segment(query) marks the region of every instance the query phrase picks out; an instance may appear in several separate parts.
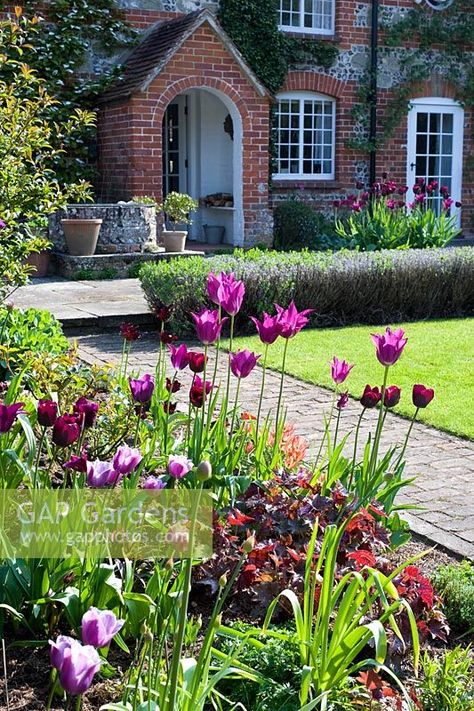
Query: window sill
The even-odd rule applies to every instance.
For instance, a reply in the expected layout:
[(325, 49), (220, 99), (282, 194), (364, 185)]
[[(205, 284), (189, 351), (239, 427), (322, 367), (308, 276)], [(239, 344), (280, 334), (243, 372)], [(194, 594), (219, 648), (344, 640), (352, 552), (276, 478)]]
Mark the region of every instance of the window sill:
[(311, 180), (295, 179), (284, 180), (278, 179), (272, 180), (272, 187), (276, 189), (284, 189), (293, 190), (297, 189), (303, 192), (307, 189), (337, 189), (342, 186), (341, 182), (335, 179), (319, 180), (309, 179)]
[(301, 39), (316, 40), (335, 41), (339, 41), (339, 36), (335, 32), (331, 32), (327, 33), (316, 31), (311, 31), (307, 29), (289, 28), (284, 28), (280, 26), (279, 30), (288, 36)]

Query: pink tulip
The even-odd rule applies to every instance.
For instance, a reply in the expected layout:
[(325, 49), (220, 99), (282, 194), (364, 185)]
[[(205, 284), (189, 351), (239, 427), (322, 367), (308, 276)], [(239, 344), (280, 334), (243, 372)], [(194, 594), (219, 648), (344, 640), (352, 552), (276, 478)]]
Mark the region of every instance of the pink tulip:
[(256, 355), (248, 350), (242, 350), (230, 355), (230, 367), (234, 376), (238, 378), (246, 378), (252, 372), (256, 365), (258, 360), (262, 356)]
[(293, 337), (303, 329), (310, 320), (306, 317), (314, 311), (314, 309), (306, 309), (300, 312), (299, 313), (296, 307), (294, 301), (292, 301), (286, 310), (277, 304), (276, 305), (279, 333), (285, 340)]
[(372, 334), (372, 340), (376, 347), (376, 354), (379, 361), (383, 366), (391, 366), (397, 362), (401, 355), (407, 342), (402, 329), (397, 329), (393, 332), (388, 326), (384, 334)]
[(263, 318), (261, 322), (256, 317), (251, 317), (251, 319), (255, 325), (260, 338), (261, 342), (268, 345), (273, 344), (280, 334), (280, 331), (278, 321), (278, 316), (271, 316), (265, 312), (263, 312)]
[(331, 376), (335, 384), (342, 384), (346, 379), (354, 365), (349, 363), (344, 360), (341, 360), (334, 356), (331, 363)]
[(191, 313), (194, 320), (198, 338), (204, 345), (210, 345), (214, 343), (219, 339), (223, 325), (228, 318), (220, 319), (218, 310), (210, 310), (204, 309), (198, 314)]
[(168, 349), (169, 348), (171, 364), (175, 370), (182, 370), (186, 368), (189, 364), (189, 356), (187, 347), (184, 343), (179, 346), (168, 345)]
[(168, 462), (168, 472), (172, 477), (176, 479), (180, 479), (187, 475), (193, 468), (194, 466), (193, 462), (184, 455), (170, 455)]

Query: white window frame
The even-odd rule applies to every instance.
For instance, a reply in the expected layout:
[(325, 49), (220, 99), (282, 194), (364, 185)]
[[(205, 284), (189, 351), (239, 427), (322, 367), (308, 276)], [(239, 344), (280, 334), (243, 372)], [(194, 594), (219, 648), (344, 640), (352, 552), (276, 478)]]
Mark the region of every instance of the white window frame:
[[(331, 96), (314, 92), (286, 92), (277, 95), (276, 99), (279, 105), (281, 101), (299, 101), (299, 155), (300, 171), (297, 173), (273, 173), (273, 180), (284, 181), (326, 181), (335, 179), (335, 154), (336, 132), (336, 100)], [(305, 100), (320, 100), (332, 103), (331, 158), (332, 171), (329, 173), (312, 173), (310, 174), (302, 172), (303, 161), (304, 137), (304, 104)], [(280, 145), (277, 127), (277, 145)]]
[[(278, 26), (280, 31), (307, 34), (323, 35), (330, 36), (334, 35), (335, 29), (335, 12), (336, 0), (331, 0), (332, 4), (331, 23), (330, 28), (326, 29), (321, 28), (305, 27), (304, 22), (304, 0), (298, 0), (300, 4), (299, 7), (299, 25), (297, 26), (285, 25), (280, 22)], [(283, 12), (282, 5), (283, 0), (280, 0), (279, 11), (280, 20)]]

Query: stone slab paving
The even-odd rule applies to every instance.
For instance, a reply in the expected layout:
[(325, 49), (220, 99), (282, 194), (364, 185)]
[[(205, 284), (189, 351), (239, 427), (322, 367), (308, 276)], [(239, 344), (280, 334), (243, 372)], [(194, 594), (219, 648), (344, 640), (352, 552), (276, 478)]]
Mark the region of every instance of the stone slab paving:
[[(406, 477), (417, 476), (416, 481), (399, 496), (398, 502), (414, 504), (421, 508), (403, 514), (413, 531), (459, 555), (474, 559), (474, 443), (439, 431), (418, 422), (414, 427), (406, 455)], [(331, 394), (328, 390), (286, 376), (283, 394), (289, 422), (293, 422), (297, 433), (307, 438), (313, 451), (319, 447), (324, 426), (322, 415), (330, 410)], [(79, 356), (88, 363), (117, 363), (121, 355), (122, 341), (117, 333), (78, 336)], [(129, 366), (139, 372), (153, 372), (159, 348), (157, 333), (146, 335), (134, 344)], [(255, 413), (257, 407), (261, 378), (261, 368), (257, 368), (250, 377), (242, 381), (240, 400), (243, 408)], [(382, 442), (382, 450), (403, 441), (409, 424), (406, 420), (389, 412)], [(263, 413), (275, 414), (280, 384), (280, 375), (268, 370)], [(355, 426), (360, 413), (360, 404), (352, 399), (341, 420), (340, 430), (343, 434)], [(376, 414), (367, 412), (362, 426), (359, 440), (362, 444), (375, 424)], [(218, 372), (222, 379), (224, 375), (226, 354), (221, 354)], [(189, 385), (189, 375), (182, 376), (183, 385)], [(352, 452), (353, 440), (349, 439), (347, 447)], [(209, 367), (212, 373), (212, 360)], [(186, 392), (184, 386), (181, 395)]]
[(58, 277), (33, 280), (30, 285), (18, 289), (12, 296), (12, 300), (16, 306), (25, 308), (33, 306), (42, 309), (47, 309), (67, 327), (85, 327), (99, 329), (106, 328), (114, 323), (119, 323), (125, 318), (132, 318), (136, 322), (150, 324), (154, 319), (146, 302), (138, 279), (128, 279), (85, 281), (71, 281)]

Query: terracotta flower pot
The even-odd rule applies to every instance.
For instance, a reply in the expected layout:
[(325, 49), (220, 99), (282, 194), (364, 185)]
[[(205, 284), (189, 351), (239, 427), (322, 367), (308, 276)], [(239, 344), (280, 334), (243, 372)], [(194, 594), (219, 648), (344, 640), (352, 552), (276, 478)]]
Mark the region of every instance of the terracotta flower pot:
[(64, 232), (67, 246), (69, 254), (75, 256), (89, 256), (94, 255), (100, 230), (102, 223), (102, 219), (62, 219), (61, 222)]
[(187, 235), (187, 231), (174, 231), (164, 230), (162, 234), (163, 234), (164, 247), (166, 252), (184, 252), (185, 246)]
[(42, 278), (46, 276), (49, 268), (51, 256), (49, 251), (45, 250), (38, 253), (34, 253), (30, 254), (26, 260), (27, 264), (34, 267), (35, 271), (31, 273), (31, 278)]

